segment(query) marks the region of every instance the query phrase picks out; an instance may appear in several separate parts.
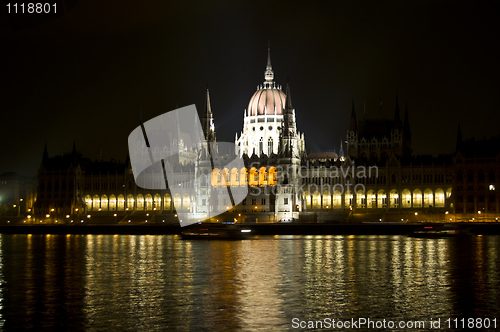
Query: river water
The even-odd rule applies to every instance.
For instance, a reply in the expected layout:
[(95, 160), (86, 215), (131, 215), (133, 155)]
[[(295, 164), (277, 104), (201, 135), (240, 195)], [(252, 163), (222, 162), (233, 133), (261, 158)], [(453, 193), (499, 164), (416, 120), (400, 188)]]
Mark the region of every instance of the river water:
[[(478, 236), (462, 239), (418, 239), (401, 236), (274, 236), (235, 241), (209, 240), (182, 240), (178, 235), (0, 235), (0, 329), (6, 331), (17, 330), (56, 331), (286, 331), (315, 322), (354, 321), (363, 318), (374, 321), (425, 321), (426, 326), (410, 330), (429, 330), (431, 319), (443, 329), (448, 327), (447, 318), (460, 327), (460, 319), (489, 318), (500, 329), (500, 236)], [(364, 325), (362, 330), (374, 330)], [(400, 328), (390, 330), (409, 330)]]

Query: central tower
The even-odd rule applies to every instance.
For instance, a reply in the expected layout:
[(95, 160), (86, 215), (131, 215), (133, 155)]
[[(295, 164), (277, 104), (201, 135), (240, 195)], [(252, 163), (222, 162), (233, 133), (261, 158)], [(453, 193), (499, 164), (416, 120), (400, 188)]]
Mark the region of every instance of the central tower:
[(274, 78), (274, 72), (272, 68), (271, 61), (270, 49), (268, 46), (268, 55), (266, 69), (264, 73), (265, 80), (262, 85), (257, 86), (257, 90), (251, 98), (247, 108), (244, 112), (244, 126), (239, 138), (236, 133), (235, 142), (240, 157), (244, 154), (251, 156), (255, 154), (259, 157), (265, 155), (270, 156), (278, 153), (279, 139), (279, 129), (283, 120), (283, 110), (285, 106), (286, 96), (280, 86), (276, 85)]

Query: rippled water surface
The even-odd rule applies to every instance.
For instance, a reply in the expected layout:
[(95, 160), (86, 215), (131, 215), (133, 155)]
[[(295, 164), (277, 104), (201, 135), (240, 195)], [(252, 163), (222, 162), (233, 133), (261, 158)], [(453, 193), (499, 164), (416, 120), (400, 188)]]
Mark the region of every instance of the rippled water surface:
[(416, 239), (403, 236), (286, 236), (262, 237), (239, 241), (207, 241), (185, 240), (172, 235), (0, 235), (0, 326), (1, 330), (30, 329), (35, 330), (146, 331), (259, 331), (292, 330), (292, 319), (311, 320), (364, 318), (394, 320), (420, 320), (479, 317), (497, 318), (497, 328), (500, 328), (500, 236), (480, 236), (463, 239)]

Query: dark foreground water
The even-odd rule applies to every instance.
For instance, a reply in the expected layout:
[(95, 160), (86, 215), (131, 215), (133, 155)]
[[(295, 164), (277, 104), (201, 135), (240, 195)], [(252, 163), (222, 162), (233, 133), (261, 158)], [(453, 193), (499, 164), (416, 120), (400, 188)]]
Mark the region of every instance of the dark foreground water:
[[(267, 331), (290, 330), (309, 321), (330, 322), (334, 319), (343, 321), (362, 318), (378, 321), (424, 321), (426, 325), (418, 330), (428, 330), (431, 318), (435, 323), (440, 318), (442, 331), (448, 328), (447, 318), (455, 319), (451, 326), (466, 324), (469, 318), (489, 318), (500, 329), (500, 236), (480, 236), (464, 239), (415, 239), (402, 236), (277, 236), (238, 241), (207, 241), (185, 240), (173, 235), (0, 235), (0, 329), (6, 331), (20, 329), (59, 331), (139, 331)], [(408, 330), (395, 327), (390, 330)]]

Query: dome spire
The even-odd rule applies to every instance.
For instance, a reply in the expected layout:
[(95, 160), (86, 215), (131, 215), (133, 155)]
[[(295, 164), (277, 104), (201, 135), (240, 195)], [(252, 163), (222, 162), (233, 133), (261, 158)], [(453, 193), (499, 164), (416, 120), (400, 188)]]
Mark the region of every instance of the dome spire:
[(265, 87), (270, 88), (271, 86), (271, 82), (273, 82), (274, 78), (274, 73), (272, 69), (271, 61), (270, 48), (270, 43), (268, 40), (268, 56), (266, 69), (265, 74), (265, 81), (264, 83)]

